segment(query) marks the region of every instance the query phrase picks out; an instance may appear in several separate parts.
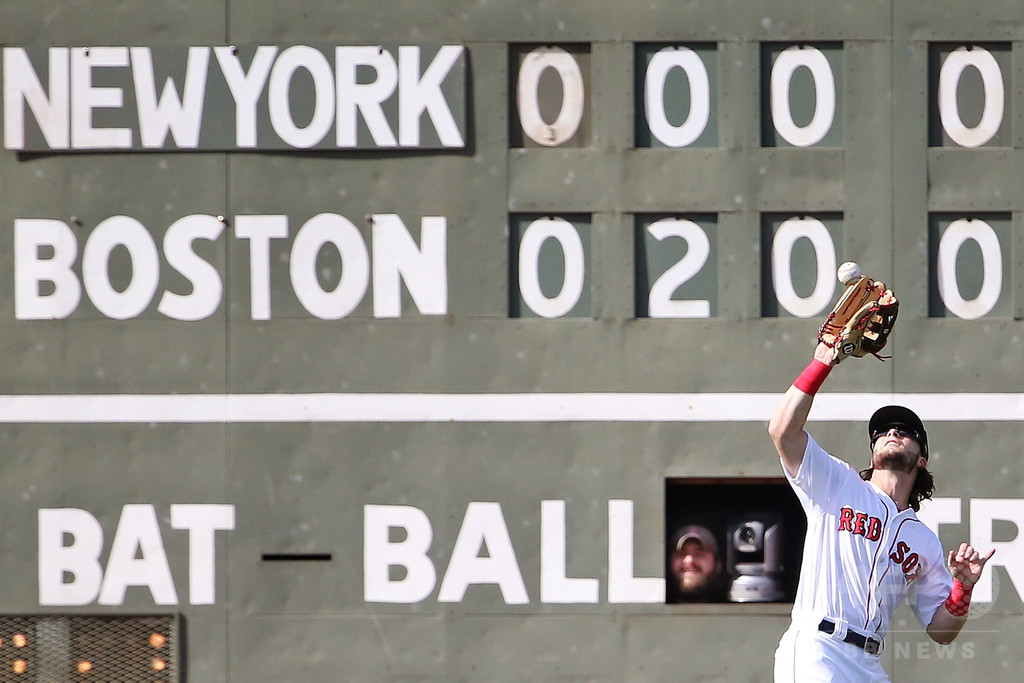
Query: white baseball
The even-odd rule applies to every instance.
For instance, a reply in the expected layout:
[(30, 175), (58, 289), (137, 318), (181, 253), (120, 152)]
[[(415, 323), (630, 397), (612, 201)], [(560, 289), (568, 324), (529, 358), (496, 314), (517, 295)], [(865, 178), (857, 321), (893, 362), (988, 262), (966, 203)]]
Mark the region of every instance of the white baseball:
[(856, 263), (851, 261), (852, 262), (845, 262), (838, 267), (837, 272), (837, 277), (840, 283), (846, 285), (862, 276), (861, 267)]

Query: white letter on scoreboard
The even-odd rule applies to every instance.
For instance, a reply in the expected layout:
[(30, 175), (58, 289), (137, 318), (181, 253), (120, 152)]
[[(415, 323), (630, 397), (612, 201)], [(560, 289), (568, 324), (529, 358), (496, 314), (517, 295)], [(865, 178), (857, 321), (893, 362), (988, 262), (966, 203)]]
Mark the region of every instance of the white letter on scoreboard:
[[(708, 72), (698, 54), (691, 49), (667, 47), (656, 53), (648, 65), (644, 84), (646, 118), (652, 135), (666, 146), (676, 148), (690, 145), (699, 138), (706, 128), (709, 121), (711, 96)], [(678, 126), (671, 125), (665, 111), (664, 91), (667, 78), (673, 68), (681, 68), (686, 74), (689, 87), (689, 111), (686, 120)]]
[(597, 603), (599, 596), (599, 581), (593, 578), (566, 578), (566, 523), (565, 512), (566, 504), (564, 500), (546, 500), (541, 502), (541, 561), (540, 602), (545, 603)]
[(11, 150), (19, 150), (25, 148), (25, 113), (23, 102), (30, 108), (48, 146), (52, 149), (67, 149), (69, 145), (70, 97), (69, 47), (51, 47), (48, 52), (49, 96), (45, 92), (23, 47), (4, 47), (3, 54), (4, 147)]
[[(269, 113), (272, 126), (281, 139), (289, 145), (300, 149), (313, 147), (327, 135), (333, 122), (335, 102), (334, 91), (334, 77), (326, 57), (316, 49), (302, 44), (286, 48), (278, 57), (271, 72), (268, 89)], [(304, 69), (312, 77), (314, 106), (311, 119), (305, 127), (297, 126), (292, 116), (290, 90), (295, 71)]]
[[(14, 255), (15, 315), (17, 320), (60, 319), (65, 318), (75, 311), (81, 299), (81, 286), (72, 268), (77, 255), (77, 242), (71, 229), (61, 221), (45, 219), (16, 219), (14, 226)], [(41, 295), (39, 285), (43, 282), (53, 283), (54, 290), (51, 294)], [(45, 246), (53, 250), (53, 258), (43, 259), (39, 256), (40, 248)]]
[(110, 87), (94, 87), (92, 69), (97, 68), (129, 67), (129, 53), (127, 47), (95, 47), (88, 49), (76, 49), (71, 51), (70, 69), (71, 81), (71, 140), (73, 149), (112, 148), (130, 148), (132, 144), (132, 129), (111, 127), (93, 128), (93, 110), (99, 108), (119, 109), (123, 106), (124, 94), (120, 88)]
[[(519, 247), (518, 269), (520, 294), (528, 307), (537, 315), (546, 318), (558, 318), (570, 312), (578, 302), (583, 292), (585, 281), (585, 257), (582, 241), (575, 227), (567, 220), (560, 218), (549, 219), (545, 218), (533, 221), (522, 234)], [(540, 286), (539, 262), (541, 248), (548, 239), (555, 239), (561, 247), (564, 263), (562, 288), (556, 296), (547, 299)]]
[(673, 300), (672, 297), (676, 289), (697, 275), (705, 264), (710, 254), (710, 242), (704, 230), (692, 220), (667, 218), (656, 221), (647, 227), (647, 231), (660, 242), (668, 237), (680, 237), (687, 243), (686, 253), (680, 260), (664, 272), (655, 282), (651, 288), (648, 298), (648, 313), (651, 318), (709, 318), (711, 309), (709, 300)]
[(608, 509), (609, 531), (608, 566), (608, 603), (660, 603), (665, 601), (666, 589), (665, 579), (654, 577), (638, 578), (634, 576), (634, 506), (632, 500), (610, 500)]
[[(574, 57), (563, 49), (555, 47), (536, 48), (526, 56), (520, 68), (517, 89), (517, 103), (521, 127), (528, 137), (539, 144), (547, 146), (557, 146), (570, 139), (576, 132), (582, 120), (585, 100), (582, 73)], [(542, 73), (549, 68), (554, 69), (561, 81), (562, 99), (560, 111), (554, 122), (548, 125), (541, 116), (537, 93)]]
[[(985, 144), (998, 133), (1004, 114), (1004, 88), (1001, 70), (993, 55), (982, 47), (960, 47), (947, 56), (940, 70), (938, 89), (938, 108), (942, 127), (952, 140), (963, 147), (977, 147)], [(985, 101), (981, 119), (974, 128), (965, 126), (960, 115), (957, 92), (961, 76), (967, 67), (976, 68), (982, 79)]]
[(961, 524), (961, 498), (937, 497), (929, 500), (922, 501), (920, 510), (917, 515), (918, 519), (938, 536), (940, 526), (946, 524)]
[(208, 504), (171, 504), (170, 509), (170, 520), (172, 528), (189, 530), (189, 600), (192, 605), (215, 604), (215, 578), (216, 574), (215, 551), (215, 532), (219, 530), (231, 530), (235, 528), (235, 509), (233, 505)]
[[(393, 603), (414, 603), (422, 601), (432, 592), (436, 582), (436, 571), (427, 554), (433, 539), (431, 523), (423, 511), (412, 506), (364, 505), (364, 546), (363, 559), (364, 599), (368, 602)], [(404, 529), (406, 536), (405, 540), (392, 542), (389, 538), (392, 528)], [(406, 571), (404, 578), (392, 580), (390, 576), (390, 567), (403, 567)]]
[(156, 605), (177, 605), (177, 597), (154, 506), (147, 504), (129, 504), (124, 506), (113, 541), (98, 601), (102, 605), (123, 605), (127, 586), (145, 586), (149, 588)]
[[(290, 260), (290, 272), (292, 284), (296, 296), (309, 313), (321, 319), (330, 320), (341, 319), (353, 311), (361, 301), (369, 285), (370, 261), (366, 246), (360, 233), (350, 220), (338, 214), (322, 213), (308, 220), (297, 233), (292, 245)], [(332, 292), (325, 291), (321, 286), (317, 276), (316, 261), (321, 250), (326, 243), (331, 243), (337, 248), (343, 264), (339, 283)]]
[[(507, 527), (499, 503), (493, 502), (470, 502), (453, 550), (450, 561), (439, 591), (438, 602), (460, 602), (470, 584), (498, 584), (506, 604), (527, 604), (529, 600), (525, 585), (519, 569)], [(487, 550), (487, 556), (479, 556), (484, 544)]]
[[(388, 51), (368, 46), (336, 47), (335, 59), (337, 102), (336, 142), (339, 148), (353, 148), (357, 146), (357, 114), (361, 114), (375, 144), (379, 147), (395, 147), (398, 143), (381, 106), (398, 88), (398, 68), (394, 56)], [(359, 66), (370, 67), (376, 72), (376, 79), (369, 83), (357, 83), (357, 70)]]
[[(97, 309), (109, 318), (123, 320), (136, 317), (144, 311), (152, 300), (159, 284), (160, 260), (157, 248), (148, 230), (136, 219), (126, 216), (113, 216), (101, 222), (90, 235), (83, 250), (82, 275), (86, 292)], [(113, 250), (119, 246), (124, 247), (131, 258), (131, 281), (123, 291), (119, 291), (110, 283), (109, 262)]]
[[(792, 315), (803, 318), (817, 315), (831, 302), (835, 287), (836, 257), (832, 237), (823, 223), (816, 219), (801, 219), (794, 218), (784, 221), (774, 236), (772, 247), (772, 272), (773, 284), (779, 304)], [(795, 242), (802, 237), (809, 240), (815, 252), (817, 267), (815, 286), (811, 294), (805, 298), (799, 296), (793, 287), (791, 267), (792, 252)]]
[[(774, 126), (781, 137), (796, 147), (808, 147), (820, 142), (828, 133), (833, 123), (836, 105), (836, 98), (834, 77), (826, 56), (817, 48), (793, 46), (780, 53), (772, 67), (770, 79), (770, 93), (771, 113)], [(816, 100), (812, 119), (805, 127), (798, 127), (793, 120), (789, 98), (792, 76), (799, 66), (809, 69), (814, 80)]]
[(164, 255), (167, 263), (190, 281), (193, 290), (190, 294), (182, 295), (169, 291), (163, 293), (158, 309), (161, 313), (176, 320), (193, 321), (209, 317), (218, 307), (224, 289), (218, 270), (194, 253), (191, 246), (195, 239), (216, 240), (223, 230), (225, 224), (213, 216), (198, 214), (183, 217), (170, 226), (164, 237)]
[[(103, 573), (99, 558), (103, 548), (103, 533), (99, 522), (88, 511), (72, 508), (40, 509), (38, 513), (38, 564), (39, 600), (40, 606), (76, 606), (90, 604), (100, 592)], [(68, 583), (64, 582), (64, 574), (70, 574), (75, 578)], [(65, 536), (72, 536), (73, 542), (69, 545), (65, 545)]]
[(441, 47), (424, 73), (420, 76), (420, 46), (399, 46), (399, 140), (402, 147), (416, 147), (420, 145), (420, 120), (423, 113), (427, 113), (438, 135), (440, 143), (446, 147), (461, 147), (464, 143), (448, 104), (441, 89), (443, 82), (464, 50), (462, 45), (446, 45)]
[(281, 215), (258, 216), (236, 216), (235, 221), (235, 236), (242, 239), (248, 239), (250, 243), (250, 300), (251, 319), (256, 320), (269, 320), (271, 316), (270, 247), (270, 240), (288, 237), (288, 217)]
[(147, 47), (130, 47), (133, 79), (138, 110), (139, 133), (142, 145), (147, 148), (159, 148), (165, 144), (169, 132), (178, 148), (194, 148), (198, 146), (207, 79), (210, 48), (193, 46), (189, 48), (182, 96), (180, 101), (172, 79), (167, 79), (161, 92), (157, 93), (151, 49)]
[(229, 46), (216, 46), (213, 50), (235, 103), (236, 144), (241, 148), (255, 147), (257, 143), (257, 105), (274, 62), (277, 51), (276, 46), (259, 46), (256, 50), (247, 74), (242, 68), (239, 60), (233, 48)]
[[(1002, 251), (997, 234), (988, 223), (979, 219), (959, 219), (950, 223), (941, 237), (938, 248), (937, 267), (937, 280), (940, 296), (948, 309), (962, 319), (971, 320), (981, 318), (994, 308), (1001, 295), (1003, 273), (1002, 268)], [(982, 285), (977, 297), (966, 301), (961, 294), (956, 272), (957, 257), (963, 244), (969, 240), (975, 241), (980, 249), (982, 260)]]
[[(989, 561), (979, 581), (974, 587), (973, 598), (978, 602), (992, 602), (994, 598), (993, 591), (993, 578), (996, 566), (1003, 566), (1017, 592), (1018, 600), (1024, 593), (1024, 536), (1021, 532), (1024, 528), (1024, 501), (1017, 499), (970, 499), (970, 542), (982, 555), (994, 547), (997, 551)], [(1015, 526), (1017, 533), (1012, 541), (998, 542), (993, 540), (993, 524), (995, 520), (1007, 521)]]
[(424, 217), (421, 222), (421, 239), (422, 247), (418, 247), (400, 217), (394, 214), (374, 214), (372, 218), (373, 286), (374, 317), (379, 318), (393, 318), (401, 316), (401, 282), (405, 282), (411, 297), (423, 315), (443, 315), (447, 313), (447, 278), (446, 219), (442, 217)]

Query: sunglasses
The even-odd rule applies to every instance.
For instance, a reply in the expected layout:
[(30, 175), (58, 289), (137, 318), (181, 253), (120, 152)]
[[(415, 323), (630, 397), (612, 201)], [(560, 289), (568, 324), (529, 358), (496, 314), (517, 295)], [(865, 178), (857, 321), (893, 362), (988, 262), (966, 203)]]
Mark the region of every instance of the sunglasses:
[(910, 437), (921, 443), (922, 439), (921, 435), (916, 431), (897, 426), (894, 426), (871, 433), (871, 442), (874, 443), (879, 438), (887, 434), (891, 431), (895, 431), (896, 435), (902, 438)]

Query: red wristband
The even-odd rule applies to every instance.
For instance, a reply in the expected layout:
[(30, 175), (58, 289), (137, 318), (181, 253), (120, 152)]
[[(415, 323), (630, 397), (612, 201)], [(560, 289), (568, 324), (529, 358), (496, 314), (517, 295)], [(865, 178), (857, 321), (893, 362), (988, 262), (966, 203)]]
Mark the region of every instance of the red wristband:
[(952, 616), (960, 618), (966, 617), (969, 608), (971, 592), (972, 589), (964, 586), (959, 580), (954, 579), (950, 594), (945, 603), (945, 607)]
[(793, 382), (793, 386), (807, 394), (814, 395), (832, 370), (832, 366), (815, 359), (806, 367), (797, 379)]

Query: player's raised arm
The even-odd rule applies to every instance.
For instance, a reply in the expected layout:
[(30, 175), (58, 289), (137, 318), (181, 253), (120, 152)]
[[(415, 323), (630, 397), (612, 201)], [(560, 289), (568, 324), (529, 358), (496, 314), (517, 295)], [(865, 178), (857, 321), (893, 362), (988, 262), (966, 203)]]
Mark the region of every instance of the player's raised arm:
[(818, 344), (812, 361), (787, 391), (771, 419), (768, 431), (788, 472), (794, 477), (799, 470), (807, 443), (807, 436), (804, 429), (814, 396), (833, 366), (848, 357), (862, 357), (868, 354), (877, 356), (885, 346), (898, 314), (899, 303), (893, 292), (882, 283), (864, 276), (856, 262), (845, 262), (837, 270), (837, 278), (846, 288), (818, 331)]
[(833, 349), (823, 343), (819, 343), (815, 350), (814, 358), (784, 395), (769, 423), (769, 434), (788, 472), (793, 476), (797, 475), (807, 444), (807, 435), (804, 429), (815, 394), (835, 364)]

